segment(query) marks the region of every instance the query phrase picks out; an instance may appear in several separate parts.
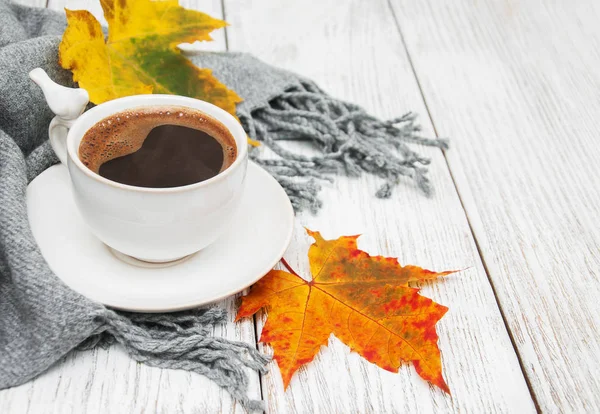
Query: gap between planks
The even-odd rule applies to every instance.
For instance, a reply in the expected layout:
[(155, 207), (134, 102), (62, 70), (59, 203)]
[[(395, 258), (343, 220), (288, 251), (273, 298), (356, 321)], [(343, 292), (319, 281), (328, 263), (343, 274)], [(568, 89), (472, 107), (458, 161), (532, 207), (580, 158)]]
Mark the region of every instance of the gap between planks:
[[(484, 271), (462, 208), (439, 151), (432, 149), (424, 149), (436, 162), (431, 170), (432, 178), (438, 185), (433, 199), (427, 199), (403, 186), (391, 200), (379, 201), (372, 196), (377, 180), (370, 176), (355, 181), (340, 177), (333, 186), (335, 191), (324, 190), (322, 194), (327, 201), (322, 212), (328, 218), (299, 215), (300, 222), (318, 228), (326, 237), (365, 232), (359, 243), (363, 249), (375, 253), (399, 256), (401, 261), (439, 267), (456, 262), (474, 266), (459, 277), (424, 286), (424, 292), (430, 292), (450, 305), (452, 311), (440, 326), (442, 351), (454, 398), (442, 398), (413, 376), (413, 370), (405, 368), (389, 376), (364, 361), (334, 338), (308, 367), (300, 369), (286, 392), (282, 389), (276, 366), (264, 377), (263, 390), (272, 412), (347, 412), (353, 409), (369, 412), (486, 411), (506, 411), (517, 407), (524, 411), (534, 411), (535, 407), (487, 277)], [(337, 97), (357, 102), (379, 116), (392, 117), (397, 110), (409, 108), (423, 113), (422, 100), (404, 56), (400, 51), (404, 47), (397, 40), (397, 29), (391, 23), (388, 9), (383, 2), (351, 1), (343, 4), (333, 1), (290, 1), (282, 5), (263, 0), (227, 0), (231, 29), (228, 33), (231, 47), (237, 51), (250, 52), (269, 63), (312, 77)], [(307, 274), (306, 248), (310, 242), (299, 225), (292, 247), (285, 256), (302, 274)], [(311, 31), (306, 30), (306, 21), (311, 21)], [(428, 122), (422, 122), (429, 135)], [(259, 325), (265, 321), (258, 316)]]
[[(480, 244), (473, 228), (470, 217), (467, 213), (461, 192), (458, 186), (446, 154), (446, 150), (440, 149), (443, 155), (446, 166), (448, 170), (462, 208), (464, 211), (471, 235), (473, 239), (485, 273), (490, 285), (505, 327), (510, 338), (511, 343), (518, 359), (519, 365), (537, 412), (541, 412), (540, 407), (529, 377), (525, 369), (522, 356), (518, 348), (512, 331), (499, 298), (484, 257), (481, 250)], [(387, 5), (394, 21), (406, 55), (430, 122), (437, 139), (441, 139), (426, 98), (417, 72), (409, 50), (406, 43), (398, 17), (391, 3), (391, 0), (387, 0)]]

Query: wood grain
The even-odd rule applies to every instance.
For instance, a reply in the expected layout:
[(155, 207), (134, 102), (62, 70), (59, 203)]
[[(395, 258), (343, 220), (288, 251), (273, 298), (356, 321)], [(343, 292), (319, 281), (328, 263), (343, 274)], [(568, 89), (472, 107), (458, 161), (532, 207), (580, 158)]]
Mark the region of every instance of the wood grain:
[[(97, 349), (93, 351), (72, 353), (36, 379), (18, 387), (0, 391), (0, 413), (63, 414), (100, 413), (245, 413), (244, 409), (215, 384), (204, 377), (190, 372), (175, 370), (164, 370), (137, 363), (128, 357), (118, 345), (107, 350)], [(227, 310), (229, 318), (226, 324), (215, 329), (214, 335), (255, 344), (255, 329), (252, 319), (234, 324), (233, 319), (237, 308), (235, 296), (217, 305)], [(87, 9), (104, 22), (99, 2), (94, 0), (50, 0), (50, 7), (57, 10), (67, 7), (73, 9)], [(204, 1), (182, 0), (184, 7), (199, 9), (216, 17), (222, 17), (221, 1)], [(261, 399), (258, 373), (248, 370), (250, 378), (250, 398)], [(215, 37), (216, 49), (225, 50), (225, 37), (223, 33)]]
[(598, 173), (600, 112), (599, 88), (600, 84), (600, 4), (595, 1), (530, 2), (526, 1), (458, 0), (452, 2), (391, 0), (432, 117), (440, 134), (455, 137), (455, 147), (447, 153), (449, 163), (496, 292), (514, 338), (527, 375), (541, 410), (551, 412), (596, 412), (600, 410), (600, 300), (600, 251), (600, 177)]
[[(433, 160), (431, 175), (437, 191), (432, 199), (425, 198), (409, 184), (402, 186), (390, 200), (379, 200), (373, 197), (380, 180), (368, 176), (358, 180), (340, 179), (323, 191), (325, 207), (318, 216), (300, 215), (294, 239), (286, 257), (301, 275), (308, 276), (307, 250), (311, 240), (303, 231), (302, 226), (320, 230), (325, 237), (334, 238), (340, 235), (363, 233), (359, 246), (369, 252), (399, 257), (401, 262), (417, 264), (438, 270), (457, 268), (470, 268), (441, 282), (424, 285), (422, 293), (451, 308), (438, 326), (445, 376), (453, 393), (453, 398), (431, 388), (417, 376), (412, 367), (404, 367), (396, 374), (386, 372), (365, 361), (336, 339), (294, 377), (288, 390), (284, 392), (278, 370), (274, 365), (262, 379), (263, 392), (271, 413), (430, 412), (531, 412), (535, 409), (479, 256), (464, 213), (441, 152), (435, 149), (423, 149)], [(385, 119), (412, 109), (425, 116), (426, 110), (389, 7), (385, 1), (289, 0), (285, 2), (262, 0), (226, 0), (226, 19), (232, 24), (228, 32), (230, 49), (251, 52), (266, 61), (313, 78), (335, 96), (357, 102)], [(434, 135), (431, 124), (423, 117), (426, 135)]]

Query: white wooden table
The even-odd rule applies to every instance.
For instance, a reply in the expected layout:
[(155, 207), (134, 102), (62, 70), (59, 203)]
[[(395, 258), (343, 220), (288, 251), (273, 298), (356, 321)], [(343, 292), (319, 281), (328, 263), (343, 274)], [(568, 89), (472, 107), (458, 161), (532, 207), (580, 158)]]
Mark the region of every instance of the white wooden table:
[[(300, 214), (294, 239), (285, 257), (302, 274), (308, 274), (306, 254), (310, 241), (301, 229), (302, 224), (319, 230), (328, 238), (363, 232), (361, 248), (433, 269), (469, 268), (461, 273), (423, 287), (423, 293), (451, 309), (438, 325), (445, 377), (453, 393), (450, 397), (424, 383), (408, 365), (394, 375), (368, 363), (336, 339), (294, 377), (286, 393), (274, 363), (267, 375), (252, 377), (252, 397), (265, 399), (269, 413), (498, 412), (600, 412), (600, 165), (600, 2), (593, 0), (558, 0), (543, 2), (528, 0), (182, 0), (182, 5), (225, 18), (232, 25), (216, 36), (215, 49), (251, 52), (267, 62), (310, 76), (334, 96), (359, 103), (383, 119), (413, 110), (420, 114), (426, 135), (451, 137), (451, 150), (423, 149), (433, 160), (431, 177), (437, 191), (429, 200), (409, 185), (400, 187), (389, 201), (373, 197), (379, 182), (376, 178), (341, 179), (323, 192), (325, 207), (320, 215)], [(226, 393), (200, 375), (148, 367), (130, 360), (119, 347), (72, 354), (32, 382), (0, 392), (0, 413), (173, 413), (244, 412)], [(236, 324), (230, 322), (214, 334), (254, 343), (265, 319), (259, 317)], [(53, 8), (89, 9), (98, 17), (102, 15), (98, 0), (20, 0), (27, 4)], [(222, 302), (234, 318), (234, 298)]]

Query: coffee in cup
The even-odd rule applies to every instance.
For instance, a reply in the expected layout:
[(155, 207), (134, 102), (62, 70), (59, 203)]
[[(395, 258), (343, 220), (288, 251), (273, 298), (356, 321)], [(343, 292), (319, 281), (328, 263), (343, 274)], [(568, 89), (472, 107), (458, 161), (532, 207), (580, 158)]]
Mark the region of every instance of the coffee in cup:
[(228, 128), (211, 116), (193, 108), (178, 106), (152, 106), (128, 109), (111, 115), (99, 121), (86, 132), (79, 145), (78, 155), (81, 161), (92, 171), (110, 180), (123, 184), (141, 187), (162, 188), (186, 186), (210, 179), (226, 169), (236, 160), (237, 148), (234, 138)]

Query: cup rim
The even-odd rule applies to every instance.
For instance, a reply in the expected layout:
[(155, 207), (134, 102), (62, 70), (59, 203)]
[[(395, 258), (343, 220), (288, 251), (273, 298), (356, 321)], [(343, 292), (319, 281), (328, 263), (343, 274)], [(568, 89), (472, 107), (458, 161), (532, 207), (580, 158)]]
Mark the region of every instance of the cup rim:
[[(185, 192), (209, 186), (225, 179), (241, 166), (247, 158), (248, 146), (246, 142), (247, 135), (240, 123), (236, 118), (221, 108), (209, 102), (179, 95), (154, 94), (134, 95), (115, 99), (98, 105), (86, 111), (75, 120), (67, 135), (67, 154), (70, 161), (89, 177), (101, 183), (124, 190), (142, 193), (154, 193), (159, 194)], [(135, 186), (121, 183), (105, 178), (86, 167), (79, 158), (73, 147), (72, 142), (75, 138), (76, 126), (89, 119), (94, 117), (101, 109), (111, 105), (126, 104), (131, 101), (132, 105), (106, 114), (93, 122), (95, 124), (103, 119), (117, 112), (137, 107), (149, 106), (168, 105), (182, 106), (201, 111), (214, 118), (230, 131), (236, 142), (238, 152), (235, 160), (227, 169), (206, 180), (184, 186), (160, 188)], [(228, 122), (223, 122), (221, 118), (225, 118)], [(236, 139), (238, 135), (242, 137), (240, 140)], [(174, 99), (178, 103), (172, 103)]]

